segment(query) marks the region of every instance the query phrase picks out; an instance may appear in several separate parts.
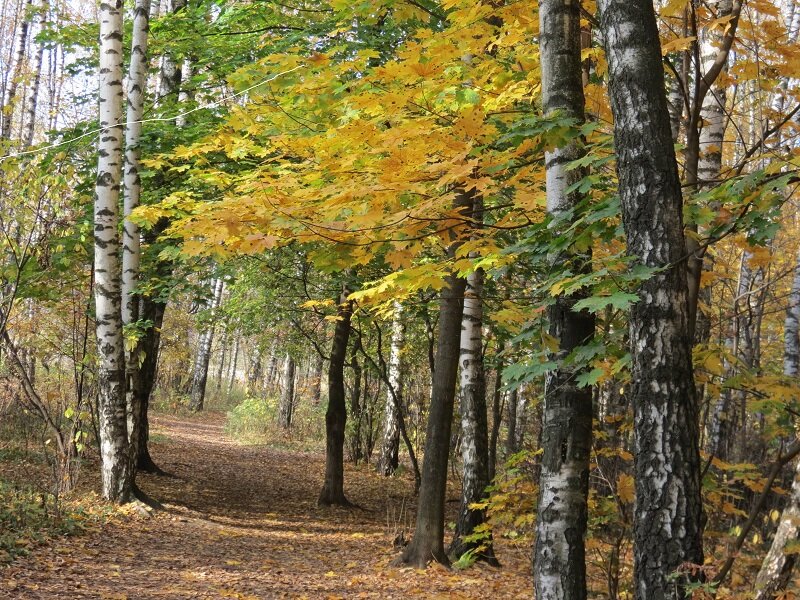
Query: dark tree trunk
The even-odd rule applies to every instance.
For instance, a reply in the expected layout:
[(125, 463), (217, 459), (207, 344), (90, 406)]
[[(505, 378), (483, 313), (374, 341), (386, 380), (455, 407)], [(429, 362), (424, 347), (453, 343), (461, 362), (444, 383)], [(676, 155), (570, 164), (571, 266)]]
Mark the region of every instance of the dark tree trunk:
[(519, 451), (520, 448), (517, 431), (517, 425), (518, 417), (517, 413), (519, 392), (517, 388), (510, 392), (508, 399), (507, 414), (508, 418), (506, 444), (506, 460), (512, 455)]
[(141, 351), (143, 355), (143, 359), (140, 369), (140, 385), (138, 389), (140, 396), (136, 404), (140, 412), (139, 435), (137, 468), (141, 471), (160, 474), (161, 470), (154, 462), (149, 451), (149, 405), (156, 378), (160, 341), (160, 332), (163, 322), (166, 307), (166, 303), (155, 301), (146, 296), (141, 298), (140, 305), (140, 317), (144, 320), (150, 320), (153, 324), (145, 333), (141, 342)]
[(312, 384), (313, 388), (312, 395), (312, 404), (317, 407), (321, 401), (322, 383), (323, 363), (324, 359), (319, 353), (316, 357), (313, 370), (313, 377)]
[[(430, 407), (426, 431), (425, 450), (414, 537), (398, 561), (423, 569), (431, 559), (444, 564), (450, 564), (444, 548), (444, 509), (449, 451), (460, 348), (461, 325), (466, 284), (465, 279), (450, 274), (440, 295), (439, 310), (439, 329), (435, 355)], [(470, 214), (473, 200), (471, 194), (460, 192), (454, 207)], [(455, 240), (448, 250), (451, 257), (455, 255), (458, 244)]]
[(599, 5), (609, 67), (611, 104), (615, 122), (615, 141), (619, 187), (628, 253), (640, 264), (654, 269), (654, 274), (638, 288), (639, 299), (630, 313), (630, 340), (632, 355), (631, 401), (634, 408), (634, 460), (636, 499), (634, 522), (634, 580), (636, 600), (654, 600), (688, 598), (687, 584), (692, 576), (685, 563), (703, 565), (698, 419), (692, 363), (681, 189), (670, 129), (659, 38), (653, 6), (651, 0), (600, 0)]
[[(540, 600), (581, 600), (587, 597), (584, 537), (588, 518), (588, 489), (592, 426), (592, 389), (576, 385), (579, 368), (566, 365), (565, 360), (572, 352), (592, 339), (595, 325), (594, 316), (586, 311), (576, 312), (573, 306), (586, 295), (580, 292), (570, 295), (559, 295), (548, 309), (549, 333), (558, 344), (558, 350), (550, 357), (559, 365), (546, 375), (542, 429), (542, 449), (536, 541), (533, 557), (533, 569), (536, 597)], [(580, 13), (580, 1), (542, 0), (539, 7), (543, 105), (545, 117), (568, 117), (578, 126), (584, 122), (584, 99), (582, 79)], [(583, 198), (579, 192), (567, 192), (586, 175), (583, 169), (568, 168), (568, 164), (584, 155), (583, 140), (575, 139), (545, 153), (547, 210), (556, 221), (579, 204)], [(573, 273), (589, 273), (591, 268), (591, 254), (565, 253), (553, 258), (555, 264), (568, 265)]]
[(345, 285), (340, 301), (330, 359), (328, 386), (329, 399), (326, 414), (326, 467), (324, 484), (317, 502), (322, 505), (349, 505), (343, 490), (344, 477), (343, 452), (347, 414), (344, 381), (344, 370), (348, 342), (351, 330), (352, 302), (347, 300), (348, 290)]
[[(361, 401), (362, 389), (362, 369), (356, 355), (356, 348), (353, 348), (351, 359), (351, 368), (353, 371), (353, 383), (350, 406), (350, 414), (354, 423), (351, 427), (351, 460), (357, 465), (363, 457), (363, 444), (361, 426), (363, 406)], [(366, 382), (364, 386), (366, 389)]]
[(496, 473), (497, 457), (497, 452), (500, 428), (502, 420), (502, 376), (503, 364), (501, 361), (497, 366), (493, 391), (492, 408), (492, 424), (489, 441), (488, 474), (489, 482), (493, 481)]
[(294, 358), (290, 355), (286, 355), (285, 364), (283, 374), (283, 386), (281, 392), (279, 412), (279, 421), (282, 428), (287, 429), (291, 427), (294, 409), (295, 397), (295, 378), (296, 364)]

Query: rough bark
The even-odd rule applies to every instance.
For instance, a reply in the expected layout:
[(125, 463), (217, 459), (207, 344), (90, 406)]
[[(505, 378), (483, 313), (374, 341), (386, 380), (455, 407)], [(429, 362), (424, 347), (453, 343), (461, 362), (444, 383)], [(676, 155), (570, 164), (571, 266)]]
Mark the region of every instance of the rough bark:
[(189, 408), (193, 411), (199, 411), (203, 409), (210, 359), (215, 327), (214, 320), (214, 314), (221, 301), (224, 285), (223, 279), (219, 278), (214, 281), (213, 292), (210, 302), (211, 316), (211, 321), (201, 333), (195, 358), (194, 364)]
[(315, 360), (313, 369), (312, 390), (312, 403), (314, 406), (318, 406), (321, 400), (322, 390), (322, 378), (324, 359), (322, 355), (318, 354)]
[[(23, 67), (25, 62), (25, 53), (28, 42), (31, 23), (29, 13), (34, 0), (26, 0), (23, 10), (23, 20), (20, 26), (17, 37), (14, 64), (14, 68), (6, 91), (5, 102), (0, 113), (0, 140), (10, 140), (15, 105), (18, 87), (22, 76)], [(104, 13), (101, 9), (101, 19)]]
[(495, 476), (497, 463), (497, 452), (500, 429), (502, 418), (502, 400), (503, 396), (502, 385), (502, 375), (503, 365), (502, 360), (496, 366), (493, 394), (492, 397), (492, 425), (490, 430), (488, 456), (488, 476), (489, 482), (493, 481)]
[(703, 564), (697, 408), (691, 360), (691, 346), (682, 216), (682, 194), (672, 142), (657, 27), (652, 3), (648, 0), (601, 0), (599, 4), (610, 77), (609, 88), (615, 124), (615, 143), (621, 202), (628, 252), (639, 264), (658, 269), (638, 290), (639, 301), (633, 306), (629, 319), (632, 365), (631, 398), (634, 408), (634, 460), (636, 500), (634, 522), (634, 575), (635, 599), (644, 600), (688, 598), (686, 585), (691, 577), (684, 564)]
[(290, 429), (294, 410), (295, 388), (295, 378), (296, 364), (294, 359), (291, 355), (287, 354), (284, 364), (283, 375), (283, 386), (281, 392), (279, 408), (279, 424), (285, 429)]
[(326, 460), (325, 479), (318, 501), (319, 505), (350, 505), (344, 493), (344, 465), (343, 454), (347, 414), (344, 381), (344, 371), (347, 347), (350, 334), (353, 305), (347, 298), (349, 291), (345, 285), (340, 301), (330, 358), (328, 384), (328, 404), (326, 412)]
[[(559, 365), (546, 376), (543, 416), (542, 454), (536, 538), (533, 559), (534, 583), (538, 600), (580, 600), (586, 598), (586, 582), (584, 538), (588, 519), (588, 488), (592, 425), (592, 393), (589, 387), (577, 387), (578, 370), (563, 363), (572, 351), (591, 340), (594, 332), (594, 316), (586, 311), (577, 312), (572, 309), (584, 294), (558, 295), (548, 311), (550, 335), (558, 342), (558, 350), (553, 357)], [(565, 0), (542, 0), (539, 10), (543, 105), (545, 117), (567, 116), (577, 124), (584, 122), (585, 102), (582, 85), (580, 23), (580, 2)], [(566, 191), (586, 175), (582, 169), (569, 169), (568, 164), (584, 155), (582, 140), (574, 140), (545, 153), (547, 211), (557, 222), (567, 210), (574, 209), (582, 199), (579, 193)], [(565, 254), (552, 257), (553, 263), (568, 264), (574, 273), (588, 272), (592, 256), (585, 254)]]
[[(28, 99), (26, 108), (25, 131), (23, 138), (23, 147), (30, 147), (33, 143), (37, 118), (37, 114), (39, 94), (43, 64), (44, 47), (44, 43), (39, 43), (34, 61), (34, 77)], [(49, 0), (44, 0), (39, 10), (40, 20), (42, 28), (46, 26), (49, 10)]]
[[(400, 429), (398, 419), (398, 411), (402, 409), (403, 388), (401, 375), (402, 371), (402, 352), (405, 340), (405, 328), (402, 318), (402, 307), (399, 303), (395, 303), (395, 310), (392, 324), (386, 400), (384, 414), (383, 440), (379, 459), (377, 463), (377, 471), (385, 476), (391, 476), (395, 471), (399, 464)], [(397, 399), (399, 406), (395, 407), (395, 398)]]
[(95, 192), (94, 227), (95, 298), (98, 348), (98, 401), (102, 486), (103, 497), (114, 502), (125, 502), (130, 499), (132, 479), (128, 450), (124, 375), (125, 371), (121, 310), (121, 281), (119, 225), (119, 198), (122, 173), (122, 1), (114, 0), (100, 4), (99, 124), (102, 129), (98, 145), (98, 168)]
[(517, 431), (518, 413), (517, 415), (519, 391), (516, 388), (510, 392), (508, 399), (507, 412), (508, 423), (507, 426), (507, 433), (505, 446), (506, 452), (506, 459), (520, 450), (520, 446)]
[[(483, 298), (484, 272), (479, 268), (468, 276), (465, 289), (460, 346), (460, 402), (462, 431), (461, 450), (463, 467), (461, 501), (453, 539), (449, 548), (450, 554), (459, 557), (469, 551), (477, 552), (476, 557), (492, 564), (498, 564), (494, 554), (491, 537), (481, 542), (466, 542), (463, 538), (474, 533), (476, 527), (485, 522), (485, 510), (469, 508), (471, 504), (485, 500), (486, 496), (485, 489), (489, 483), (488, 464), (488, 430), (486, 400), (486, 382), (483, 355)], [(479, 546), (484, 547), (477, 553)]]
[[(785, 589), (791, 578), (798, 557), (797, 553), (786, 553), (787, 544), (800, 540), (800, 461), (798, 461), (789, 497), (781, 515), (778, 527), (769, 550), (763, 562), (755, 581), (756, 600), (770, 600)], [(784, 375), (791, 377), (797, 377), (800, 370), (800, 257), (798, 259), (785, 319), (784, 336)]]

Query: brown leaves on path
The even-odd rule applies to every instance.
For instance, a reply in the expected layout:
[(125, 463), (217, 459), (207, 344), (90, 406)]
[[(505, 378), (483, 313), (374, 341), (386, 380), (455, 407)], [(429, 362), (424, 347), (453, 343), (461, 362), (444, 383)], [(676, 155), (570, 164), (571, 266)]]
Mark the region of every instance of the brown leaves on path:
[[(134, 512), (128, 518), (108, 523), (99, 531), (57, 540), (0, 571), (0, 598), (31, 600), (59, 598), (76, 599), (138, 600), (316, 598), (526, 598), (531, 595), (528, 557), (518, 551), (498, 549), (505, 568), (498, 570), (480, 564), (461, 572), (435, 566), (425, 571), (390, 568), (396, 514), (411, 501), (412, 482), (406, 479), (383, 479), (368, 466), (347, 469), (346, 493), (361, 509), (317, 508), (316, 500), (324, 469), (323, 455), (293, 452), (262, 446), (242, 446), (224, 437), (222, 415), (208, 413), (188, 418), (161, 415), (155, 418), (153, 453), (160, 466), (176, 477), (138, 476), (141, 489), (164, 504), (166, 509), (146, 518)], [(413, 524), (413, 514), (405, 519)]]

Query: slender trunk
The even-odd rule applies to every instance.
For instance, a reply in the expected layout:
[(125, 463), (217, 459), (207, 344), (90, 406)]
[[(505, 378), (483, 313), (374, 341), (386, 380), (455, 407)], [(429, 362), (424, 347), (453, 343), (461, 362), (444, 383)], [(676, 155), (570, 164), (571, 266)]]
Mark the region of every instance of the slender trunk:
[(291, 355), (287, 354), (284, 365), (283, 374), (283, 385), (280, 398), (279, 413), (279, 421), (282, 428), (287, 429), (291, 427), (294, 409), (295, 393), (295, 378), (296, 364), (294, 359)]
[(155, 385), (158, 361), (160, 341), (160, 333), (163, 323), (166, 306), (164, 302), (156, 301), (147, 296), (142, 296), (140, 304), (140, 319), (154, 323), (145, 332), (141, 342), (141, 350), (142, 362), (140, 368), (140, 386), (138, 390), (139, 396), (136, 405), (140, 411), (139, 424), (139, 438), (137, 446), (138, 453), (137, 466), (138, 470), (152, 473), (161, 471), (152, 458), (149, 451), (149, 403)]
[[(28, 41), (28, 37), (30, 29), (30, 18), (29, 13), (34, 0), (27, 0), (23, 9), (22, 22), (18, 34), (14, 67), (6, 94), (5, 103), (0, 114), (0, 140), (10, 140), (14, 111), (14, 106), (17, 94), (18, 86), (22, 77), (22, 73), (25, 60), (25, 53)], [(103, 41), (101, 38), (101, 53), (103, 49), (102, 46)], [(105, 12), (101, 11), (101, 20)], [(113, 11), (113, 7), (109, 10)]]
[[(353, 348), (351, 359), (351, 368), (353, 371), (353, 384), (351, 396), (350, 413), (353, 423), (351, 427), (351, 460), (357, 465), (363, 457), (363, 444), (361, 427), (363, 406), (361, 401), (362, 387), (362, 379), (363, 375), (361, 366), (357, 359), (356, 348)], [(363, 387), (366, 388), (366, 382)]]
[[(798, 461), (788, 501), (782, 512), (778, 527), (769, 550), (763, 562), (755, 581), (756, 600), (770, 600), (785, 589), (791, 578), (797, 559), (797, 552), (787, 552), (787, 545), (800, 540), (800, 461)], [(784, 374), (788, 377), (797, 377), (800, 372), (800, 257), (798, 257), (785, 319), (784, 338)]]
[(262, 350), (260, 346), (258, 346), (253, 349), (253, 354), (248, 371), (247, 382), (247, 395), (256, 395), (260, 389), (260, 384), (262, 377)]
[(507, 416), (508, 420), (506, 442), (506, 459), (520, 450), (519, 440), (517, 434), (517, 425), (518, 417), (517, 413), (519, 392), (518, 389), (513, 389), (509, 395), (507, 409)]
[[(402, 380), (402, 353), (405, 340), (405, 326), (402, 320), (402, 305), (396, 301), (394, 305), (395, 311), (392, 323), (392, 331), (388, 371), (388, 382), (384, 415), (384, 430), (380, 456), (377, 465), (377, 471), (386, 477), (392, 475), (399, 465), (399, 455), (400, 433), (398, 413), (402, 408), (403, 389)], [(395, 406), (395, 396), (398, 401), (398, 406)]]
[(230, 366), (230, 368), (227, 394), (230, 396), (237, 377), (237, 373), (241, 339), (240, 336), (234, 333), (235, 340), (233, 357)]
[(214, 283), (210, 307), (211, 311), (211, 321), (201, 334), (194, 363), (190, 401), (189, 408), (193, 411), (201, 411), (203, 408), (210, 358), (215, 326), (215, 313), (221, 302), (224, 284), (222, 278), (217, 278)]
[(347, 415), (344, 382), (344, 370), (347, 347), (351, 329), (350, 323), (353, 309), (353, 302), (346, 299), (350, 291), (344, 286), (339, 305), (330, 360), (328, 386), (329, 398), (326, 413), (326, 467), (324, 484), (317, 502), (322, 505), (349, 505), (343, 490), (344, 479), (343, 450)]
[(490, 431), (489, 446), (488, 475), (489, 482), (493, 481), (496, 473), (497, 459), (497, 451), (499, 438), (499, 434), (502, 420), (502, 400), (503, 396), (502, 387), (502, 376), (503, 364), (501, 360), (497, 366), (495, 376), (492, 405), (492, 426)]
[[(25, 131), (23, 142), (23, 147), (30, 147), (33, 143), (37, 118), (37, 113), (39, 93), (41, 82), (41, 77), (43, 65), (44, 44), (39, 42), (34, 63), (34, 78), (26, 108), (27, 116), (25, 120)], [(49, 11), (49, 0), (44, 0), (40, 9), (40, 21), (43, 29), (46, 25)]]
[(634, 464), (636, 501), (634, 521), (634, 583), (636, 600), (653, 600), (689, 598), (688, 584), (700, 571), (685, 568), (687, 564), (703, 565), (698, 419), (691, 355), (691, 342), (682, 216), (682, 194), (671, 135), (657, 25), (652, 3), (648, 0), (600, 0), (599, 5), (609, 67), (609, 88), (615, 124), (615, 142), (623, 221), (627, 240), (627, 251), (637, 262), (656, 271), (638, 290), (639, 301), (633, 306), (629, 319), (632, 365), (631, 400), (634, 407)]
[[(147, 72), (147, 56), (149, 0), (137, 0), (134, 11), (132, 47), (128, 78), (127, 108), (126, 117), (127, 124), (125, 146), (123, 246), (122, 251), (122, 320), (124, 326), (133, 326), (139, 319), (139, 295), (136, 290), (139, 279), (141, 255), (140, 229), (130, 218), (131, 213), (140, 203), (141, 190), (139, 145), (141, 137), (144, 94)], [(142, 350), (140, 339), (133, 346), (126, 351), (126, 402), (128, 414), (128, 433), (131, 446), (130, 458), (134, 475), (139, 456), (138, 449), (141, 410), (137, 403), (142, 399), (140, 364)]]
[(314, 364), (313, 370), (312, 391), (312, 402), (313, 406), (318, 406), (321, 400), (322, 390), (322, 377), (324, 362), (323, 355), (317, 354)]
[[(573, 351), (591, 340), (594, 334), (595, 318), (589, 311), (575, 312), (574, 307), (584, 294), (558, 295), (548, 311), (549, 333), (559, 344), (553, 358), (559, 365), (546, 376), (542, 431), (542, 454), (537, 519), (537, 532), (533, 560), (536, 597), (540, 600), (580, 600), (586, 598), (585, 537), (588, 515), (589, 462), (592, 434), (592, 391), (590, 387), (580, 387), (575, 383), (580, 370), (566, 365), (564, 361)], [(580, 25), (580, 2), (565, 0), (542, 0), (539, 10), (543, 105), (545, 117), (566, 117), (574, 120), (576, 126), (583, 123), (585, 103), (582, 84)], [(582, 199), (580, 193), (567, 191), (585, 176), (585, 170), (568, 168), (568, 164), (584, 156), (583, 140), (578, 139), (545, 153), (547, 210), (557, 223), (567, 211), (574, 210)], [(591, 268), (591, 254), (583, 253), (553, 256), (553, 263), (570, 265), (571, 272), (588, 273)]]
[(96, 181), (94, 218), (95, 228), (95, 297), (98, 347), (98, 404), (100, 424), (102, 494), (104, 498), (119, 503), (129, 501), (133, 477), (128, 454), (128, 439), (126, 423), (125, 372), (121, 310), (121, 279), (119, 225), (119, 197), (122, 172), (122, 33), (123, 29), (121, 0), (101, 3), (100, 10), (99, 120), (102, 130), (98, 146), (98, 172)]
[[(486, 401), (486, 383), (483, 356), (483, 298), (484, 272), (479, 268), (468, 276), (465, 289), (460, 346), (460, 402), (462, 431), (461, 450), (463, 469), (461, 501), (453, 539), (448, 552), (458, 557), (468, 552), (475, 552), (477, 557), (493, 564), (498, 564), (494, 554), (491, 537), (480, 542), (465, 542), (464, 538), (474, 533), (476, 528), (485, 522), (485, 510), (471, 508), (472, 504), (486, 500), (485, 489), (489, 483), (488, 464), (488, 431)], [(476, 214), (482, 207), (482, 203), (476, 202)]]

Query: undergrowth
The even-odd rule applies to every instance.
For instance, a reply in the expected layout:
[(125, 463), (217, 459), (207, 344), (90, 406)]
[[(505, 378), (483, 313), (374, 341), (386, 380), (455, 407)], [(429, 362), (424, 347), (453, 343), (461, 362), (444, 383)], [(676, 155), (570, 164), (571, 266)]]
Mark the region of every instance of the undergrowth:
[(93, 525), (101, 523), (108, 518), (113, 509), (107, 505), (99, 502), (95, 497), (66, 501), (57, 499), (51, 494), (36, 490), (28, 486), (16, 485), (0, 479), (0, 563), (9, 562), (18, 556), (25, 555), (34, 547), (55, 536), (73, 535), (81, 532)]

